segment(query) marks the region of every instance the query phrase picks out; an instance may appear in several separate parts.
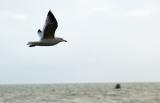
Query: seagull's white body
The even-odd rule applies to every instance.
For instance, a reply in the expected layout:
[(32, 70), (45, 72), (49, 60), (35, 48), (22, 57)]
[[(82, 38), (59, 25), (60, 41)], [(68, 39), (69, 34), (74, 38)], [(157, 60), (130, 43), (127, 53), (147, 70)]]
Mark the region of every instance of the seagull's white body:
[(57, 44), (61, 42), (68, 42), (62, 38), (57, 37), (53, 36), (55, 35), (56, 28), (57, 30), (58, 25), (57, 21), (51, 11), (49, 11), (47, 16), (45, 25), (43, 30), (42, 32), (39, 28), (38, 33), (41, 38), (41, 40), (39, 41), (28, 42), (29, 47), (40, 46), (52, 46)]
[(67, 42), (61, 38), (55, 38), (53, 39), (46, 39), (38, 41), (30, 42), (29, 41), (27, 45), (30, 45), (30, 47), (35, 46), (52, 46), (57, 44), (63, 41)]

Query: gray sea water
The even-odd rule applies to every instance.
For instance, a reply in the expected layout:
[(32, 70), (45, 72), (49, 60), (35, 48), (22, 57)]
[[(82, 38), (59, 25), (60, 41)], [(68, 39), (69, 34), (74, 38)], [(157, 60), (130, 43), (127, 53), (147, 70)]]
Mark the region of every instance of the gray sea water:
[(160, 103), (160, 83), (121, 83), (122, 88), (120, 89), (115, 89), (115, 84), (113, 83), (100, 83), (98, 84), (56, 84), (26, 85), (0, 85), (0, 103)]

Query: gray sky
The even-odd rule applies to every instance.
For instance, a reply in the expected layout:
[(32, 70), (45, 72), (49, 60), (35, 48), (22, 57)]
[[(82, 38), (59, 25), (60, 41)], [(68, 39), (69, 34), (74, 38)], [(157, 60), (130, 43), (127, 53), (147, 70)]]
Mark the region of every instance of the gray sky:
[[(1, 33), (0, 44), (1, 49), (0, 52), (1, 57), (0, 60), (0, 84), (9, 83), (49, 83), (84, 82), (121, 82), (160, 81), (160, 28), (160, 0), (0, 0), (0, 35)], [(28, 41), (39, 40), (37, 33), (38, 29), (43, 27), (47, 13), (51, 9), (58, 21), (59, 25), (55, 36), (62, 37), (68, 41), (67, 43), (61, 43), (52, 47), (41, 47), (29, 48), (26, 44)]]

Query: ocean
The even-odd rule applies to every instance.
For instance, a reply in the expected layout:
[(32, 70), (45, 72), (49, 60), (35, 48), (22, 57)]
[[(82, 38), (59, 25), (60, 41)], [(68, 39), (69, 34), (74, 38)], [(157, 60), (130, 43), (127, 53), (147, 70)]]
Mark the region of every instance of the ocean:
[(121, 88), (119, 89), (115, 89), (115, 83), (86, 83), (82, 84), (78, 83), (79, 84), (40, 84), (12, 85), (0, 85), (0, 103), (160, 103), (160, 83), (121, 83)]

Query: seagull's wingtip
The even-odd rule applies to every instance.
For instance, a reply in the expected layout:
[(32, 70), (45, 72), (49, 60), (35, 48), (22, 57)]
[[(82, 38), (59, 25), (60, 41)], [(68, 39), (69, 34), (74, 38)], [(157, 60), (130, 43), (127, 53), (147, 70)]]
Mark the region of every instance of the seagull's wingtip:
[(49, 10), (48, 14), (49, 12), (49, 14), (53, 12), (50, 10)]

